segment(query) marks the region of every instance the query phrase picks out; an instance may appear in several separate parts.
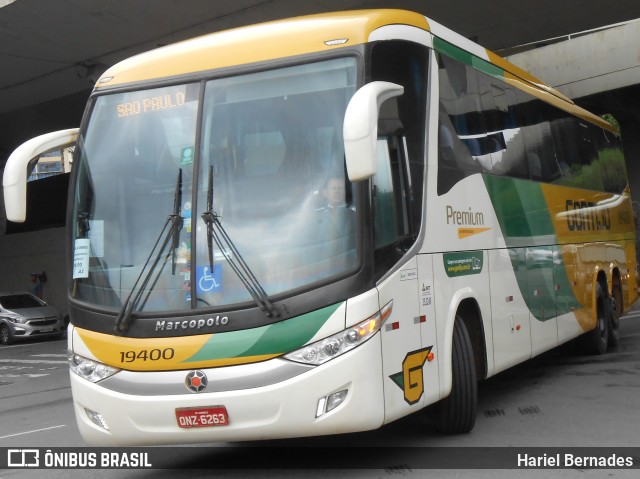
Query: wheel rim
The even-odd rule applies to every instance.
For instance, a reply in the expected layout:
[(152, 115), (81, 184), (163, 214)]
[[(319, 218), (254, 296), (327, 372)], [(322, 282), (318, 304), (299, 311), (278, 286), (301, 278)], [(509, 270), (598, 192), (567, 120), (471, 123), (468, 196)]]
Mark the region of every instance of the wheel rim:
[(603, 304), (599, 301), (598, 316), (598, 324), (597, 326), (599, 330), (600, 341), (604, 344), (606, 344), (608, 338), (607, 337), (608, 333), (607, 326), (603, 309)]
[(2, 326), (1, 328), (0, 326), (0, 342), (4, 344), (5, 344), (8, 342), (9, 334), (8, 328), (6, 326)]

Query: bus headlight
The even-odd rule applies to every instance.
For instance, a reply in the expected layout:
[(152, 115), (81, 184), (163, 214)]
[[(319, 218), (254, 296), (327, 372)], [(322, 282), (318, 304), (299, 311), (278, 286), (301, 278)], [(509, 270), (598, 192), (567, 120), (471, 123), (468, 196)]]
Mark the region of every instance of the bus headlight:
[(300, 348), (283, 356), (287, 360), (314, 365), (320, 365), (357, 347), (365, 342), (376, 334), (380, 329), (385, 320), (390, 316), (392, 310), (393, 302), (391, 301), (377, 313), (364, 321), (338, 333)]
[(113, 375), (120, 371), (119, 369), (111, 367), (99, 362), (85, 358), (70, 351), (68, 351), (68, 361), (70, 370), (82, 378), (94, 383)]

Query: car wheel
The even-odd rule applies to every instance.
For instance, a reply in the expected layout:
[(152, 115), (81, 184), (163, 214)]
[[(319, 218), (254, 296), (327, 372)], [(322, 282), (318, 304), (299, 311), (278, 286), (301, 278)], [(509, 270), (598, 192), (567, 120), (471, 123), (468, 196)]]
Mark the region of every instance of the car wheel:
[(4, 345), (8, 345), (12, 343), (13, 339), (11, 335), (10, 331), (7, 325), (3, 324), (1, 325), (0, 326), (0, 344)]

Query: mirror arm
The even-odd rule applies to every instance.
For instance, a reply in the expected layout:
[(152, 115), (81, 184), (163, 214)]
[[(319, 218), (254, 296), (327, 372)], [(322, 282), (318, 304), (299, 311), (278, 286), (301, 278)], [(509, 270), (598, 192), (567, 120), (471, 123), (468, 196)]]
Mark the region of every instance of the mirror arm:
[(390, 82), (376, 81), (367, 84), (360, 88), (351, 99), (346, 109), (343, 127), (343, 133), (347, 171), (350, 181), (360, 181), (372, 177), (376, 171), (376, 158), (378, 121), (380, 107), (387, 99), (404, 94), (404, 87)]
[(6, 162), (3, 178), (4, 202), (8, 221), (23, 223), (26, 219), (26, 191), (27, 175), (30, 163), (35, 159), (48, 152), (74, 145), (77, 139), (78, 129), (74, 128), (49, 133), (30, 139), (15, 149)]

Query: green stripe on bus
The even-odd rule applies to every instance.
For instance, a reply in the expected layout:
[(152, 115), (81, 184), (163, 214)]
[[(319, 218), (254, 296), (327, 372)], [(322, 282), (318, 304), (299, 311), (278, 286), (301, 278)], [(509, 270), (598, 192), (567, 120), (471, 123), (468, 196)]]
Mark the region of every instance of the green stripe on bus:
[[(482, 175), (502, 230), (507, 247), (521, 246), (518, 238), (530, 238), (534, 242), (536, 237), (553, 236), (553, 242), (556, 243), (555, 231), (540, 184), (528, 181), (489, 175)], [(548, 238), (544, 243), (549, 244)]]
[[(574, 308), (582, 307), (575, 297), (559, 248), (557, 237), (549, 210), (540, 184), (523, 180), (487, 175), (482, 175), (506, 243), (507, 248), (520, 248), (521, 252), (527, 251), (529, 260), (524, 262), (521, 254), (510, 255), (511, 261), (520, 291), (531, 314), (539, 321), (544, 321), (569, 312)], [(544, 259), (539, 262), (534, 261), (537, 254)]]
[(343, 304), (339, 303), (300, 316), (262, 327), (224, 333), (214, 334), (208, 342), (195, 354), (184, 362), (187, 362), (253, 356), (282, 354), (296, 349), (307, 343), (318, 331), (335, 311)]
[(504, 71), (503, 69), (456, 46), (438, 37), (434, 37), (434, 48), (437, 52), (445, 54), (463, 63), (492, 76), (503, 78), (504, 76)]

